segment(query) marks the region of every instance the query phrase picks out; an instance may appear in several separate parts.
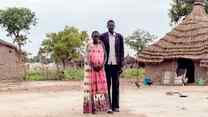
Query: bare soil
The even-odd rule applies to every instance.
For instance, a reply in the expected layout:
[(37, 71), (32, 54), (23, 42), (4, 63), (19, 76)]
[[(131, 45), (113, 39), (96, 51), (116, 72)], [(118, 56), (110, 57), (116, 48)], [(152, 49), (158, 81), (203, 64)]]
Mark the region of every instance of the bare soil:
[[(121, 103), (121, 112), (111, 115), (104, 113), (99, 113), (96, 115), (87, 114), (82, 114), (82, 98), (81, 81), (48, 81), (24, 82), (16, 84), (0, 87), (0, 117), (207, 117), (208, 113), (208, 86), (202, 87), (193, 86), (181, 87), (167, 87), (161, 86), (145, 87), (137, 88), (132, 81), (121, 80), (121, 97), (120, 101)], [(183, 94), (189, 96), (186, 98), (180, 98), (177, 94), (173, 95), (167, 95), (166, 93), (171, 91), (183, 93)]]

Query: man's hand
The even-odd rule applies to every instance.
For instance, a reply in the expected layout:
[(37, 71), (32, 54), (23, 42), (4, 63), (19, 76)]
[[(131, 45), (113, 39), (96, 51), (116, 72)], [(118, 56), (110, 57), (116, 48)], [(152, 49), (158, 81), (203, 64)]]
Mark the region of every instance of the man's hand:
[(121, 68), (120, 67), (118, 73), (121, 74), (123, 73), (123, 69)]

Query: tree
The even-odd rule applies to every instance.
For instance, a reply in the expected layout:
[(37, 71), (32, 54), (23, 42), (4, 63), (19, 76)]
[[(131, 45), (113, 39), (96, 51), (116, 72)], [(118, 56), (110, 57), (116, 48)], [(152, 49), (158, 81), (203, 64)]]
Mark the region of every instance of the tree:
[[(172, 25), (177, 24), (180, 19), (185, 16), (186, 16), (191, 13), (193, 6), (193, 4), (195, 0), (172, 0), (171, 7), (171, 9), (169, 9), (169, 16), (171, 19), (171, 20), (170, 24)], [(207, 0), (205, 0), (205, 9), (208, 14), (208, 4)]]
[(156, 39), (157, 37), (155, 35), (151, 34), (150, 33), (140, 29), (138, 29), (125, 39), (125, 42), (129, 47), (137, 52), (137, 56), (145, 47), (148, 47), (146, 46), (154, 40), (152, 39)]
[(28, 62), (31, 63), (35, 63), (40, 62), (39, 57), (40, 56), (35, 56), (31, 58), (30, 58)]
[(25, 62), (29, 62), (30, 60), (29, 61), (29, 56), (33, 55), (32, 54), (25, 51), (23, 51), (22, 54), (22, 60)]
[(70, 27), (66, 26), (64, 30), (64, 31), (59, 32), (55, 33), (50, 33), (46, 35), (47, 40), (46, 38), (42, 43), (42, 47), (45, 51), (46, 52), (50, 54), (55, 62), (58, 63), (62, 63), (64, 70), (66, 66), (66, 62), (79, 57), (80, 55), (80, 48), (84, 45), (84, 41), (88, 36), (86, 32), (84, 31), (80, 32), (77, 28), (73, 27)]
[(84, 56), (85, 52), (85, 46), (88, 41), (87, 39), (89, 39), (89, 35), (88, 35), (87, 31), (82, 31), (81, 34), (81, 41), (83, 42), (80, 48), (79, 47), (80, 54)]
[(17, 44), (20, 52), (21, 54), (21, 49), (26, 43), (28, 39), (27, 36), (28, 32), (30, 29), (32, 25), (36, 25), (37, 21), (37, 18), (35, 17), (35, 13), (30, 10), (31, 9), (23, 8), (19, 8), (13, 7), (15, 8), (9, 8), (5, 10), (0, 10), (0, 26), (8, 33), (7, 36), (9, 36), (13, 38), (13, 42)]

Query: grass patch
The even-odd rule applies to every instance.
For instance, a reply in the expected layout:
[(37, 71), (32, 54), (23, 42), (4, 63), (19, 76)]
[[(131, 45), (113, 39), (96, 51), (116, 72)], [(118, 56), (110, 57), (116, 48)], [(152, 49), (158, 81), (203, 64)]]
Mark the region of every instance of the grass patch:
[(137, 79), (145, 77), (144, 76), (144, 69), (138, 69), (134, 68), (132, 69), (124, 69), (122, 74), (121, 75), (122, 78), (131, 79)]
[(38, 81), (51, 80), (82, 80), (84, 76), (84, 70), (80, 68), (81, 69), (68, 69), (64, 71), (64, 75), (63, 72), (58, 72), (54, 70), (40, 71), (34, 71), (28, 72), (24, 78), (26, 80)]
[[(63, 75), (63, 72), (58, 72), (54, 70), (50, 70), (44, 71), (45, 70), (39, 71), (32, 71), (28, 73), (27, 74), (24, 78), (26, 80), (38, 81), (51, 80), (83, 80), (84, 76), (84, 69), (80, 68), (76, 69), (66, 69)], [(142, 69), (124, 69), (123, 73), (121, 74), (121, 78), (130, 79), (134, 79), (143, 78), (144, 76), (144, 70)]]
[(34, 71), (28, 72), (24, 78), (26, 80), (40, 81), (47, 80), (62, 80), (60, 79), (61, 77), (60, 78), (59, 73), (53, 70), (48, 71), (47, 72), (45, 71)]
[(45, 79), (41, 73), (37, 71), (33, 71), (29, 73), (23, 78), (26, 80), (33, 80), (37, 81), (40, 80), (44, 80)]
[(78, 68), (80, 69), (68, 69), (64, 71), (64, 74), (65, 78), (63, 79), (68, 80), (83, 80), (84, 76), (84, 69)]

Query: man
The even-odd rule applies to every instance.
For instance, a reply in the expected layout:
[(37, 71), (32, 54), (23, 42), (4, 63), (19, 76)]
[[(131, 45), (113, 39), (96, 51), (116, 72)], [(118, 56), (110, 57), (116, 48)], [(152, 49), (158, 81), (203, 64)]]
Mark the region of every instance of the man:
[[(108, 112), (110, 113), (115, 112), (119, 112), (119, 77), (122, 72), (122, 70), (124, 59), (124, 40), (122, 35), (114, 31), (115, 27), (115, 23), (113, 20), (109, 20), (107, 23), (108, 32), (102, 34), (100, 38), (104, 45), (106, 50), (107, 56), (107, 58), (105, 66), (106, 75), (107, 79), (108, 91), (111, 108)], [(111, 94), (111, 84), (112, 86), (112, 97)]]

